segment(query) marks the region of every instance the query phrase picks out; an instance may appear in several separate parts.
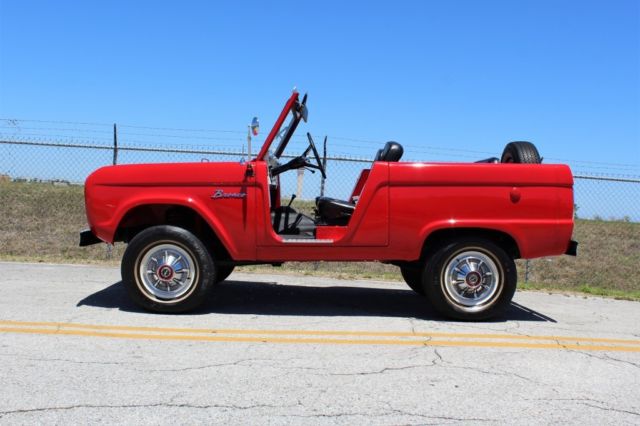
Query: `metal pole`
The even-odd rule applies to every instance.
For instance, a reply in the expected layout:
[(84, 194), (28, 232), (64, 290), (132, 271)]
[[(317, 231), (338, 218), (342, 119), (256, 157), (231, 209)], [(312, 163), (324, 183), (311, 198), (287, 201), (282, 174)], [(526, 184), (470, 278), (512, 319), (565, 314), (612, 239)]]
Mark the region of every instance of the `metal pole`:
[(247, 137), (248, 147), (248, 161), (251, 161), (251, 139), (252, 141), (251, 132), (251, 125), (248, 125), (248, 133)]
[[(327, 154), (327, 136), (325, 136), (323, 146), (323, 153), (322, 166), (326, 174)], [(320, 196), (324, 196), (325, 181), (325, 177), (321, 175), (320, 190)]]
[(301, 168), (297, 170), (297, 186), (296, 197), (301, 199), (302, 195), (303, 188), (304, 172), (304, 168)]
[(115, 123), (114, 122), (113, 129), (113, 141), (114, 145), (113, 152), (113, 165), (117, 165), (118, 150), (117, 131), (117, 127)]

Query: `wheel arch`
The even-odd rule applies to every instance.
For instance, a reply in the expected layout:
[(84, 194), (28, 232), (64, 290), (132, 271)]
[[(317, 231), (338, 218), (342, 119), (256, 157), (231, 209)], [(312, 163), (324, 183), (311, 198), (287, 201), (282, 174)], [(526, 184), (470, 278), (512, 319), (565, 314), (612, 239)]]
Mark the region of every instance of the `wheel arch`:
[(445, 228), (432, 231), (426, 238), (422, 246), (421, 257), (423, 259), (427, 258), (434, 250), (455, 239), (464, 238), (482, 238), (490, 241), (502, 248), (515, 260), (521, 257), (520, 249), (516, 239), (506, 232), (494, 229), (473, 227), (463, 227), (461, 228)]
[(137, 204), (129, 207), (122, 215), (116, 228), (113, 240), (118, 241), (128, 242), (143, 230), (155, 225), (170, 225), (179, 227), (187, 230), (200, 238), (207, 247), (216, 258), (227, 260), (231, 259), (230, 252), (215, 226), (194, 206), (177, 203), (150, 203)]

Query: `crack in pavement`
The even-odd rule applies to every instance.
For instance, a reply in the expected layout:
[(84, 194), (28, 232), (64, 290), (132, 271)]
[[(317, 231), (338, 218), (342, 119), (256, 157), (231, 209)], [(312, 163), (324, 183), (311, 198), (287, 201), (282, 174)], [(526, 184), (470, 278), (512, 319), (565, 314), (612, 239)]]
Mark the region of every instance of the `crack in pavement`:
[[(230, 366), (240, 365), (246, 363), (265, 361), (274, 361), (270, 359), (265, 359), (255, 358), (239, 360), (231, 362), (212, 364), (197, 366), (172, 369), (143, 369), (135, 368), (134, 362), (130, 361), (80, 361), (71, 359), (57, 358), (41, 358), (29, 357), (18, 354), (12, 354), (2, 353), (0, 357), (9, 357), (15, 359), (19, 359), (27, 361), (48, 362), (61, 362), (74, 364), (101, 365), (122, 365), (132, 367), (135, 371), (158, 372), (178, 372)], [(285, 360), (278, 360), (284, 362), (298, 359), (296, 358), (293, 358)]]
[(359, 416), (368, 417), (385, 417), (399, 415), (397, 414), (413, 417), (418, 417), (422, 419), (438, 420), (440, 421), (445, 420), (457, 422), (468, 422), (472, 421), (485, 422), (494, 422), (498, 421), (494, 419), (472, 418), (461, 418), (449, 416), (437, 416), (408, 412), (397, 409), (389, 408), (389, 412), (380, 413), (362, 412), (345, 412), (330, 414), (326, 413), (306, 414), (293, 414), (281, 415), (284, 417), (309, 418), (334, 418)]
[(616, 362), (619, 362), (625, 364), (630, 365), (637, 368), (640, 368), (640, 364), (629, 361), (624, 360), (612, 357), (609, 355), (605, 353), (606, 354), (603, 354), (606, 359)]
[[(438, 350), (438, 348), (434, 348), (434, 354), (436, 355), (437, 359), (432, 360), (430, 365), (423, 365), (424, 367), (439, 366), (446, 369), (447, 368), (465, 370), (469, 370), (483, 374), (496, 376), (513, 377), (538, 385), (546, 385), (546, 383), (543, 383), (517, 373), (511, 372), (499, 372), (477, 369), (479, 368), (463, 366), (454, 364), (450, 361), (446, 361)], [(381, 370), (382, 373), (385, 369)]]
[(583, 351), (571, 349), (566, 349), (570, 352), (586, 356), (587, 357), (597, 359), (601, 361), (613, 361), (613, 363), (607, 362), (607, 364), (616, 365), (615, 363), (620, 363), (624, 364), (629, 365), (636, 368), (640, 368), (640, 364), (612, 357), (604, 353), (602, 357), (596, 355), (592, 353)]
[(436, 362), (439, 360), (442, 364), (443, 363), (445, 362), (442, 356), (438, 350), (438, 348), (434, 348), (434, 353), (438, 359), (433, 361), (434, 364), (438, 363)]
[(498, 422), (494, 419), (474, 418), (462, 418), (447, 416), (439, 416), (425, 415), (417, 413), (407, 412), (402, 410), (396, 409), (391, 409), (392, 412), (398, 414), (413, 417), (417, 417), (425, 419), (436, 420), (445, 420), (457, 422), (467, 422), (471, 421), (484, 422)]
[(538, 385), (546, 386), (547, 384), (513, 372), (498, 372), (486, 370), (482, 370), (474, 367), (470, 367), (455, 365), (448, 363), (450, 365), (444, 365), (440, 368), (447, 368), (463, 370), (468, 370), (479, 373), (487, 375), (502, 377), (514, 377), (524, 381)]
[(5, 357), (10, 357), (14, 359), (19, 359), (28, 361), (47, 362), (61, 362), (77, 364), (105, 365), (131, 365), (131, 362), (120, 362), (112, 361), (114, 362), (106, 361), (103, 362), (99, 361), (80, 361), (68, 359), (56, 358), (41, 358), (29, 357), (18, 354), (8, 354), (4, 353), (0, 355), (0, 356)]
[(598, 409), (604, 411), (611, 412), (615, 412), (629, 414), (637, 416), (640, 416), (640, 413), (631, 411), (614, 408), (608, 407), (603, 407), (592, 404), (590, 404), (586, 402), (580, 402), (579, 404), (589, 407)]
[[(397, 371), (411, 369), (423, 368), (427, 368), (439, 365), (443, 362), (443, 358), (436, 348), (433, 348), (436, 358), (430, 360), (430, 364), (420, 364), (410, 365), (398, 367), (386, 367), (379, 370), (371, 371), (360, 372), (350, 373), (335, 373), (327, 374), (327, 376), (362, 376), (371, 375), (384, 374), (391, 371)], [(424, 348), (426, 346), (422, 346), (420, 349)]]
[(106, 408), (124, 409), (135, 408), (180, 408), (203, 409), (214, 409), (218, 408), (240, 410), (249, 410), (263, 408), (291, 408), (299, 406), (299, 400), (297, 405), (280, 405), (260, 404), (243, 406), (239, 405), (214, 404), (206, 405), (189, 404), (185, 403), (179, 404), (169, 402), (167, 403), (143, 404), (127, 404), (117, 405), (95, 404), (81, 404), (65, 406), (42, 407), (29, 409), (23, 409), (4, 411), (0, 411), (0, 419), (13, 414), (24, 414), (53, 411), (62, 411), (79, 409)]
[(468, 418), (461, 418), (449, 416), (437, 416), (429, 415), (418, 413), (411, 412), (396, 408), (392, 407), (389, 402), (385, 402), (388, 411), (399, 414), (407, 416), (424, 418), (432, 420), (447, 420), (459, 422), (475, 421), (490, 422), (495, 422), (495, 419)]
[(635, 415), (640, 417), (640, 413), (633, 411), (626, 410), (615, 408), (610, 407), (607, 402), (590, 398), (538, 398), (534, 399), (524, 399), (527, 401), (536, 401), (559, 402), (572, 402), (598, 409), (605, 411), (617, 412)]
[(372, 375), (383, 374), (390, 371), (395, 371), (411, 369), (422, 368), (427, 368), (436, 365), (436, 361), (433, 361), (432, 364), (424, 364), (414, 365), (399, 367), (386, 367), (380, 370), (376, 371), (361, 372), (351, 373), (337, 373), (327, 374), (327, 376), (361, 376)]
[(157, 372), (176, 372), (207, 369), (230, 366), (236, 366), (245, 363), (255, 362), (260, 361), (271, 361), (267, 359), (243, 359), (238, 361), (223, 363), (214, 364), (210, 364), (199, 366), (187, 367), (175, 369), (152, 369), (146, 371)]
[(411, 333), (414, 335), (416, 335), (416, 323), (415, 325), (416, 318), (413, 318), (409, 317), (408, 320), (410, 325)]

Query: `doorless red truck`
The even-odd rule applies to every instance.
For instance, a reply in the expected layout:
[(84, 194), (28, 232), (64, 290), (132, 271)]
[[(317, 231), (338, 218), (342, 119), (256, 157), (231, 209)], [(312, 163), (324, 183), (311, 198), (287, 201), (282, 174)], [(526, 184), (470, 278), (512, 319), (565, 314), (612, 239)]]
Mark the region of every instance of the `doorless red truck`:
[(314, 218), (281, 203), (280, 174), (304, 167), (326, 173), (310, 133), (306, 150), (286, 163), (280, 160), (300, 121), (307, 119), (306, 94), (301, 101), (296, 91), (289, 98), (256, 158), (246, 162), (219, 162), (119, 165), (100, 168), (87, 178), (85, 188), (87, 218), (90, 228), (81, 233), (81, 245), (121, 241), (128, 243), (122, 262), (122, 280), (133, 300), (146, 309), (161, 312), (184, 312), (199, 306), (216, 283), (225, 279), (238, 264), (279, 264), (290, 261), (376, 261), (398, 265), (407, 284), (446, 316), (467, 320), (485, 319), (501, 313), (509, 304), (516, 288), (517, 276), (514, 260), (576, 253), (577, 243), (571, 240), (573, 225), (573, 177), (567, 165), (541, 164), (537, 149), (529, 142), (509, 142), (500, 160), (496, 158), (473, 163), (402, 162), (403, 146), (388, 141), (375, 155), (370, 167), (362, 171), (348, 200), (318, 197)]

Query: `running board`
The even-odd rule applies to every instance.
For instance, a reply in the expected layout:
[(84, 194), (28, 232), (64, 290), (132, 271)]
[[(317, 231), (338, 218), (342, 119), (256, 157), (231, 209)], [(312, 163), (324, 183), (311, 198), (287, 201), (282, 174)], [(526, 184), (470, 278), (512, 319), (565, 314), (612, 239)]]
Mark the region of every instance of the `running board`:
[(294, 243), (319, 244), (323, 244), (332, 243), (335, 241), (332, 239), (283, 239), (282, 242), (285, 243)]

